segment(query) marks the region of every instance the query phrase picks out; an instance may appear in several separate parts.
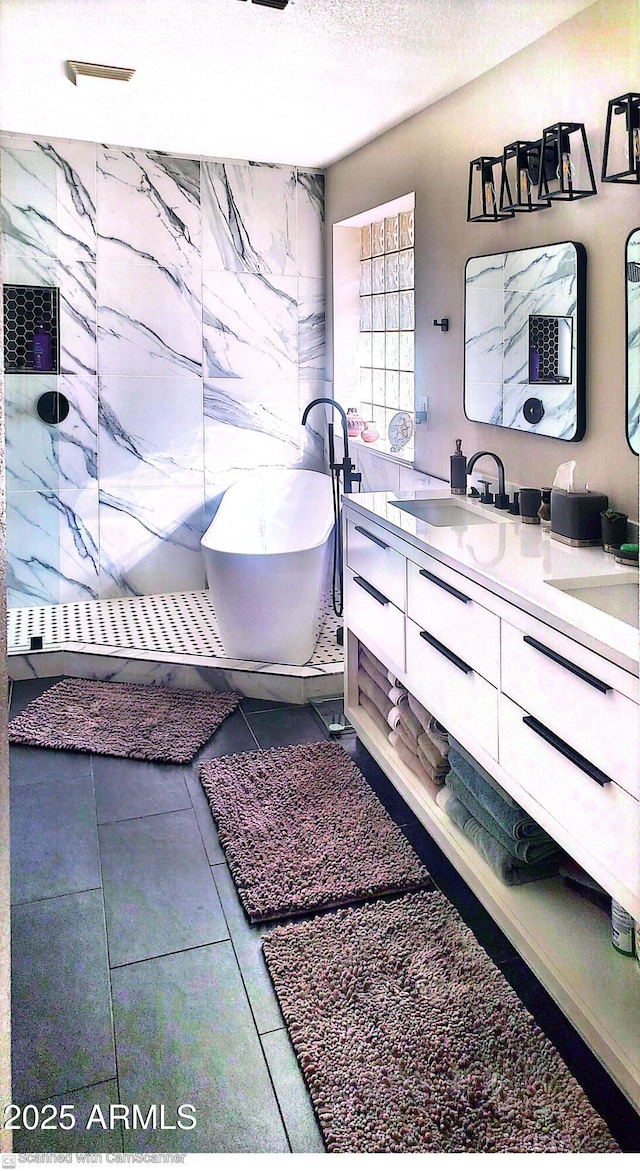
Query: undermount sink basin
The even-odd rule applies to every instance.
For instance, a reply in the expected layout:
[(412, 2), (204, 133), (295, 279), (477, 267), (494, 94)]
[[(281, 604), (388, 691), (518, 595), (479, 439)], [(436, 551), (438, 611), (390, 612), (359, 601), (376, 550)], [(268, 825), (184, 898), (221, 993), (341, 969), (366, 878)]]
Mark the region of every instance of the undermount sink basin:
[(634, 627), (639, 628), (639, 576), (637, 571), (620, 572), (620, 574), (578, 578), (549, 580), (546, 583), (597, 609)]
[(390, 501), (398, 508), (409, 513), (427, 524), (438, 527), (459, 527), (471, 525), (482, 525), (505, 521), (505, 517), (499, 513), (493, 514), (482, 509), (480, 505), (468, 505), (447, 499), (415, 499), (402, 501), (400, 500)]

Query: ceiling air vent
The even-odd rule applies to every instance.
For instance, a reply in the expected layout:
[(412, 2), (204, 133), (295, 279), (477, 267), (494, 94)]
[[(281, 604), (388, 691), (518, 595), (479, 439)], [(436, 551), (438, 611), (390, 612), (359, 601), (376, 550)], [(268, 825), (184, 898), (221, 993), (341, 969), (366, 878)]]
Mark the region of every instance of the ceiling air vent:
[(70, 80), (77, 85), (79, 79), (84, 77), (97, 79), (127, 82), (135, 75), (135, 69), (109, 66), (71, 60), (67, 60), (67, 67)]
[(288, 4), (289, 0), (252, 0), (253, 3), (272, 8), (283, 10)]

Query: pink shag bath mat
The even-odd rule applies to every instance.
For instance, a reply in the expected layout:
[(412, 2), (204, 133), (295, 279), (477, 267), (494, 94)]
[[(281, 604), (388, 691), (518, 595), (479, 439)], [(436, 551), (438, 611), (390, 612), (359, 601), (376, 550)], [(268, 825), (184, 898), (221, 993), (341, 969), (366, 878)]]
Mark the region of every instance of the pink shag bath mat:
[(339, 744), (324, 741), (232, 755), (205, 762), (200, 767), (201, 782), (207, 794), (234, 881), (249, 919), (256, 922), (345, 904), (385, 893), (412, 890), (432, 884), (426, 869), (349, 756)]
[(435, 890), (343, 910), (275, 928), (263, 942), (264, 956), (330, 1153), (599, 1153), (620, 1151), (603, 1121), (552, 1045), (443, 894)]
[(9, 724), (9, 742), (15, 744), (92, 753), (126, 758), (173, 763), (187, 763), (241, 701), (237, 694), (179, 690), (146, 684), (109, 682), (66, 678), (29, 703)]

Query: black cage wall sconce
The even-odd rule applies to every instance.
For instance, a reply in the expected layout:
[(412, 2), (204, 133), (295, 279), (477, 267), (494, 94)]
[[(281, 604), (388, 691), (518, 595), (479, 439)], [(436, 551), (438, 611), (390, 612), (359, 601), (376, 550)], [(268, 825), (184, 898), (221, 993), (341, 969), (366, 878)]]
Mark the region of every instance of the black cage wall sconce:
[(603, 158), (602, 182), (640, 183), (640, 93), (629, 93), (611, 100), (608, 105)]
[(560, 122), (544, 129), (542, 138), (540, 171), (537, 200), (573, 201), (597, 194), (594, 176), (584, 124)]
[(540, 167), (542, 140), (533, 141), (517, 141), (505, 147), (502, 159), (502, 170), (500, 192), (500, 211), (505, 212), (534, 212), (551, 206), (549, 199), (539, 200), (537, 196), (540, 177)]
[(500, 209), (497, 193), (499, 189), (501, 175), (498, 174), (496, 183), (496, 167), (502, 168), (502, 157), (483, 156), (472, 161), (470, 165), (468, 193), (467, 216), (467, 222), (496, 222), (504, 219), (513, 218), (514, 212), (510, 210), (504, 211)]

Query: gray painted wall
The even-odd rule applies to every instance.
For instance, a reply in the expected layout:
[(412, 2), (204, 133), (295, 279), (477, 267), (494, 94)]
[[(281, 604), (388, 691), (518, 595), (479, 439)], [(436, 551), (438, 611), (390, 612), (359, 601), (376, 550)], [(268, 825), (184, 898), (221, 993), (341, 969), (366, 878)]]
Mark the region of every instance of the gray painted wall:
[[(640, 224), (640, 187), (599, 182), (608, 100), (639, 87), (640, 31), (637, 0), (602, 0), (496, 68), (330, 167), (326, 175), (328, 331), (328, 378), (332, 378), (333, 323), (331, 229), (334, 223), (416, 190), (416, 395), (429, 395), (429, 425), (418, 428), (416, 464), (423, 471), (447, 477), (455, 437), (462, 436), (465, 454), (489, 447), (504, 459), (508, 480), (540, 486), (550, 484), (558, 463), (576, 458), (576, 477), (608, 495), (633, 518), (638, 517), (638, 464), (625, 439), (625, 363), (624, 252), (627, 234)], [(587, 433), (582, 443), (571, 444), (466, 421), (463, 411), (464, 265), (469, 256), (566, 240), (582, 241), (588, 260), (587, 355)], [(466, 207), (469, 161), (482, 154), (499, 154), (507, 142), (540, 136), (543, 128), (561, 120), (585, 122), (598, 188), (597, 196), (495, 224), (466, 223)], [(432, 327), (432, 320), (446, 315), (451, 322), (448, 334)]]

